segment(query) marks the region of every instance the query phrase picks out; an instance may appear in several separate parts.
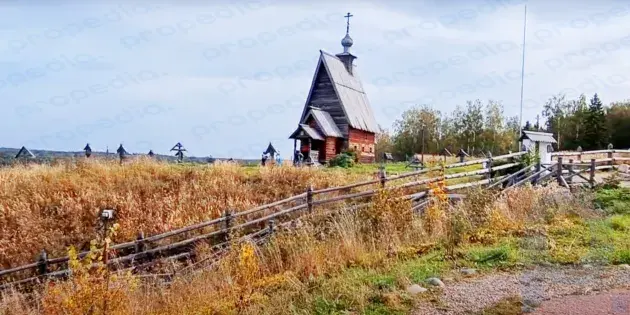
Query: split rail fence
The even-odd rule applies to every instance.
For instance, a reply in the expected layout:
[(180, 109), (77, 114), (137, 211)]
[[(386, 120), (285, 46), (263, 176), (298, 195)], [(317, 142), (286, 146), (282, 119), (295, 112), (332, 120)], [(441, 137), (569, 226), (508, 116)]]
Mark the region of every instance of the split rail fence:
[[(213, 261), (207, 258), (196, 260), (196, 246), (203, 243), (212, 245), (214, 262), (232, 242), (246, 240), (261, 243), (279, 229), (297, 227), (301, 218), (323, 208), (330, 210), (341, 203), (340, 211), (357, 209), (370, 205), (370, 198), (381, 189), (402, 189), (406, 193), (402, 198), (410, 200), (414, 212), (419, 213), (429, 205), (431, 192), (426, 185), (443, 180), (464, 179), (469, 180), (444, 187), (449, 198), (453, 200), (461, 200), (465, 195), (453, 193), (461, 189), (479, 186), (489, 189), (509, 190), (527, 183), (543, 184), (555, 178), (559, 184), (568, 187), (576, 177), (584, 180), (590, 186), (595, 186), (595, 171), (615, 168), (616, 163), (630, 163), (630, 157), (614, 157), (614, 153), (630, 153), (630, 150), (608, 150), (590, 152), (609, 154), (606, 159), (592, 159), (587, 162), (578, 159), (565, 162), (566, 153), (556, 154), (557, 161), (551, 163), (526, 166), (519, 159), (527, 152), (522, 152), (433, 167), (388, 177), (382, 166), (377, 178), (344, 186), (316, 189), (310, 186), (304, 193), (244, 211), (225, 211), (222, 217), (155, 235), (146, 237), (140, 231), (136, 240), (113, 245), (109, 248), (106, 263), (112, 271), (130, 271), (139, 274), (158, 264), (179, 261), (189, 262), (188, 266), (178, 271), (180, 273)], [(26, 265), (0, 271), (0, 288), (29, 285), (48, 279), (64, 279), (72, 272), (68, 267), (69, 257), (48, 258), (47, 252), (42, 251), (37, 261)], [(455, 170), (472, 165), (483, 165), (480, 169), (446, 174), (447, 169)], [(421, 175), (442, 170), (441, 176), (425, 178)], [(78, 253), (80, 258), (85, 257), (89, 251)], [(175, 273), (168, 273), (165, 277), (172, 277)], [(582, 151), (582, 157), (590, 153)]]

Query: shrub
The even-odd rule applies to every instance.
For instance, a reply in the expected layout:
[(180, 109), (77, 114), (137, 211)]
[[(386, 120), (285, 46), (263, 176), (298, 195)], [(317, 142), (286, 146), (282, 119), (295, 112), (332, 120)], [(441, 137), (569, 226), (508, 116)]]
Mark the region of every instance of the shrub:
[(411, 208), (410, 200), (400, 199), (402, 192), (397, 190), (393, 191), (385, 190), (381, 190), (376, 193), (371, 204), (366, 210), (359, 212), (360, 217), (364, 222), (368, 232), (375, 232), (374, 236), (381, 237), (389, 237), (398, 233), (403, 233), (411, 229), (414, 218)]
[(615, 188), (609, 189), (601, 188), (596, 191), (596, 196), (594, 201), (597, 208), (603, 209), (610, 214), (626, 214), (630, 213), (630, 189), (626, 188)]
[(617, 231), (626, 231), (630, 230), (630, 217), (621, 215), (614, 215), (608, 219), (611, 228)]
[(329, 166), (333, 167), (337, 167), (348, 168), (353, 167), (355, 163), (355, 158), (351, 155), (347, 153), (341, 153), (337, 155), (334, 158), (329, 161)]

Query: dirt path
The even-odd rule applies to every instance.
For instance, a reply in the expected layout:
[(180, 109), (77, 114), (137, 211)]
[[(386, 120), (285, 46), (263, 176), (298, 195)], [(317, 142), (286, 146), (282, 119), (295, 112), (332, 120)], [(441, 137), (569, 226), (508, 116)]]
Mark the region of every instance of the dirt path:
[(532, 313), (532, 315), (571, 315), (575, 314), (588, 315), (625, 315), (630, 314), (630, 290), (612, 290), (614, 291), (588, 296), (571, 296), (555, 299), (545, 302)]
[[(502, 273), (465, 278), (458, 281), (444, 279), (446, 285), (438, 296), (437, 300), (422, 303), (413, 314), (452, 315), (475, 313), (492, 306), (504, 299), (516, 296), (521, 297), (524, 303), (523, 309), (535, 312), (531, 314), (583, 314), (587, 315), (630, 314), (630, 290), (612, 292), (606, 295), (594, 295), (614, 289), (630, 289), (630, 269), (620, 267), (578, 267), (539, 267), (514, 273)], [(589, 308), (584, 308), (583, 303), (589, 303)]]

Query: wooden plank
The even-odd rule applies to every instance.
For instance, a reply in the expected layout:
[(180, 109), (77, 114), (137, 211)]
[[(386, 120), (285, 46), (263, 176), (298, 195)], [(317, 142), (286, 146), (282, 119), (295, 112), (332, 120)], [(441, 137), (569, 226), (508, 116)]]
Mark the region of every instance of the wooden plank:
[(575, 151), (569, 152), (554, 152), (550, 154), (553, 156), (562, 156), (581, 155), (600, 154), (605, 153), (614, 152), (617, 150), (595, 150), (591, 151), (587, 151), (579, 152)]
[[(447, 186), (444, 188), (448, 191), (454, 190), (471, 187), (477, 186), (490, 183), (493, 180), (489, 179), (486, 179), (475, 182), (459, 184), (451, 186)], [(507, 175), (495, 178), (495, 180), (499, 180), (507, 176)]]
[(496, 187), (501, 184), (515, 177), (528, 171), (529, 167), (525, 167), (520, 170), (504, 178), (493, 183), (489, 186), (487, 187), (490, 189)]
[(34, 263), (33, 263), (17, 267), (9, 269), (1, 270), (0, 271), (0, 276), (2, 276), (30, 269), (33, 269), (39, 266), (40, 263), (38, 262)]
[(541, 175), (543, 173), (549, 171), (546, 169), (542, 169), (542, 170), (535, 172), (527, 177), (518, 182), (511, 186), (503, 190), (503, 192), (510, 190), (532, 179), (537, 176)]
[(335, 197), (328, 199), (319, 200), (313, 201), (313, 205), (319, 205), (331, 203), (354, 198), (370, 196), (374, 194), (375, 194), (376, 190), (370, 190), (366, 191), (360, 192), (357, 193), (344, 195)]
[(269, 208), (278, 206), (289, 202), (296, 201), (301, 199), (305, 199), (307, 194), (305, 193), (301, 193), (303, 194), (296, 195), (279, 201), (273, 202), (269, 204), (264, 205), (245, 211), (238, 212), (233, 215), (235, 217), (239, 217), (244, 216), (264, 210), (268, 209)]
[(313, 191), (313, 195), (339, 191), (368, 185), (379, 183), (381, 181), (378, 179), (373, 179), (375, 180), (370, 180), (353, 184), (337, 187), (332, 187)]

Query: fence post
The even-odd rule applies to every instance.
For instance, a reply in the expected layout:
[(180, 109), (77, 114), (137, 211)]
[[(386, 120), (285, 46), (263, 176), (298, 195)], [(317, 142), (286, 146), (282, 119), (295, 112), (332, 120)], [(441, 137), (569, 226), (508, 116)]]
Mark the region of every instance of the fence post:
[(306, 193), (307, 193), (306, 197), (307, 201), (307, 209), (310, 215), (311, 212), (312, 214), (313, 208), (313, 188), (312, 184), (309, 184), (309, 186)]
[(563, 184), (562, 180), (563, 164), (563, 158), (562, 156), (558, 156), (557, 167), (557, 180), (558, 184), (562, 186)]
[(613, 152), (612, 150), (607, 153), (607, 158), (612, 160), (608, 162), (607, 164), (610, 165), (614, 165), (614, 161), (611, 159), (613, 159)]
[(381, 165), (379, 169), (379, 177), (381, 185), (381, 188), (384, 188), (386, 184), (386, 173), (384, 165)]
[(232, 210), (226, 210), (224, 214), (225, 222), (225, 241), (228, 242), (230, 241), (231, 237), (230, 229), (231, 229), (233, 217)]
[(567, 178), (567, 184), (571, 185), (573, 181), (573, 177), (571, 176), (574, 172), (572, 171), (574, 170), (573, 163), (573, 159), (569, 159), (569, 166), (568, 164), (569, 176)]
[(143, 231), (140, 231), (137, 236), (135, 247), (135, 253), (137, 254), (145, 251), (146, 244), (144, 242), (145, 237)]
[(48, 272), (48, 264), (47, 253), (45, 249), (43, 249), (40, 254), (38, 260), (38, 274), (42, 276), (47, 274)]
[(489, 185), (492, 181), (492, 172), (493, 162), (492, 153), (490, 152), (488, 152), (488, 158), (487, 167), (488, 171), (487, 176), (486, 176), (489, 181)]
[[(540, 172), (542, 168), (541, 165), (541, 161), (538, 161), (535, 167), (535, 173), (536, 173)], [(538, 180), (540, 175), (535, 175), (533, 178), (533, 183), (534, 185), (538, 184)]]
[(596, 187), (595, 186), (595, 175), (596, 161), (595, 159), (591, 159), (590, 173), (590, 177), (589, 180), (592, 188)]
[(268, 222), (268, 231), (269, 235), (272, 235), (274, 232), (275, 227), (275, 223), (273, 219), (270, 219)]

